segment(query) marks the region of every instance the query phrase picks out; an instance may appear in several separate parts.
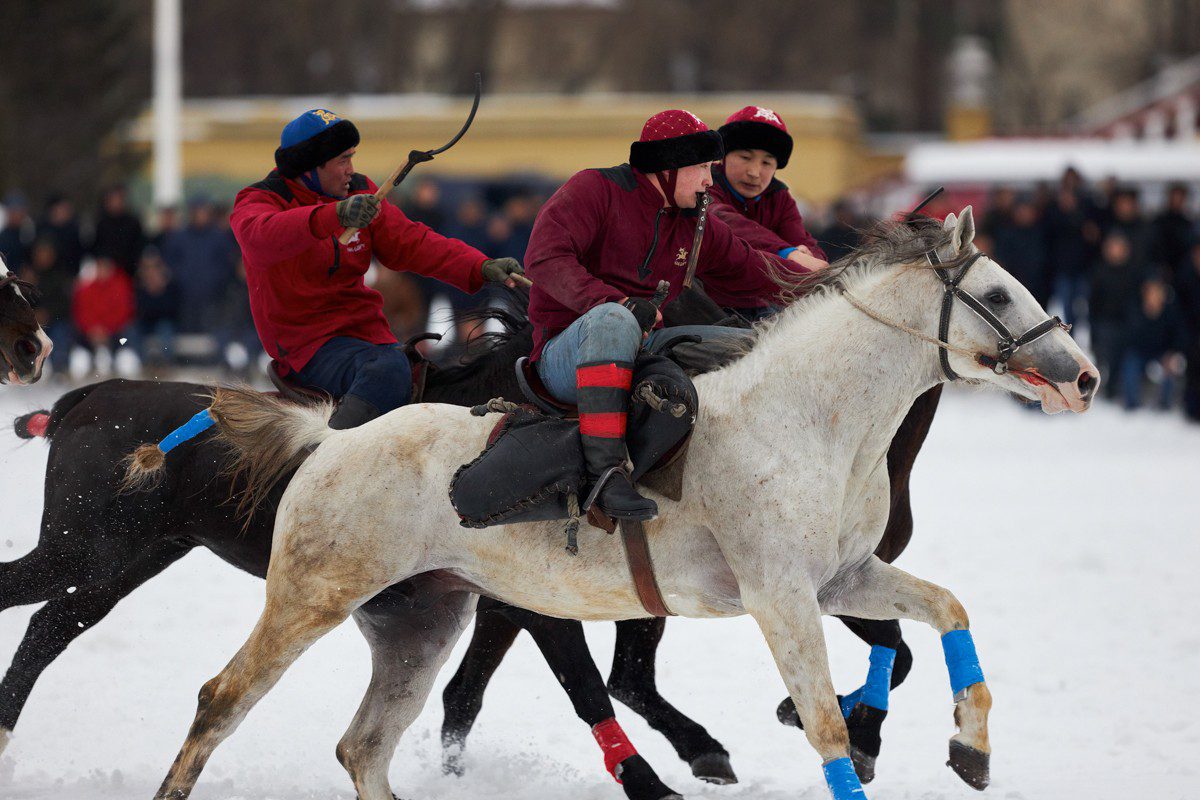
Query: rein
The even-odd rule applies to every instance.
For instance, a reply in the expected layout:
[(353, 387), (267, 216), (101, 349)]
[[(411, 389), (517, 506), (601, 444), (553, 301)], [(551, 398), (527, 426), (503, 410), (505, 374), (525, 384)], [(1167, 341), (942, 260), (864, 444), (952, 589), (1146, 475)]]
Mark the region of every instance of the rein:
[[(940, 368), (947, 380), (954, 381), (962, 379), (949, 365), (949, 353), (953, 352), (971, 358), (1000, 376), (1009, 372), (1008, 362), (1020, 348), (1037, 340), (1058, 328), (1068, 332), (1072, 328), (1055, 315), (1031, 327), (1019, 336), (1014, 336), (1005, 324), (977, 298), (961, 289), (959, 285), (972, 265), (985, 255), (978, 251), (964, 263), (955, 275), (944, 266), (934, 250), (925, 256), (943, 284), (943, 300), (939, 323), (939, 333), (936, 339), (911, 327), (890, 319), (869, 308), (845, 288), (842, 293), (851, 305), (876, 321), (902, 331), (938, 347)], [(977, 315), (996, 333), (998, 355), (994, 357), (949, 344), (948, 337), (951, 315), (955, 299), (959, 300)]]

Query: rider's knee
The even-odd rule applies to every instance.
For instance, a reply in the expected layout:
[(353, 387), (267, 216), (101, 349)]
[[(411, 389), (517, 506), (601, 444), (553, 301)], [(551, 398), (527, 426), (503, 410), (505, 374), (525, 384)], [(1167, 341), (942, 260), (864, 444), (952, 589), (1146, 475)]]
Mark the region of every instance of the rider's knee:
[(382, 414), (411, 402), (412, 388), (411, 368), (407, 356), (397, 348), (382, 349), (378, 356), (364, 365), (351, 392), (374, 404)]
[(612, 350), (614, 360), (632, 360), (641, 344), (642, 334), (639, 324), (631, 311), (622, 305), (614, 302), (597, 305), (583, 316), (585, 327), (584, 334), (594, 345), (597, 338), (606, 345), (605, 350)]

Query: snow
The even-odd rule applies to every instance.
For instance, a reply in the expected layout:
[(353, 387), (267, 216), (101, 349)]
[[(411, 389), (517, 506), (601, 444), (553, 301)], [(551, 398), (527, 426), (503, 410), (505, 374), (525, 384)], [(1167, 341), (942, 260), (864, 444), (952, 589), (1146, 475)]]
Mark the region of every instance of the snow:
[[(948, 391), (914, 475), (916, 534), (900, 566), (952, 589), (967, 608), (992, 693), (993, 784), (984, 795), (995, 799), (1195, 797), (1199, 767), (1196, 676), (1200, 674), (1200, 633), (1192, 617), (1200, 603), (1195, 571), (1200, 555), (1195, 489), (1200, 470), (1200, 429), (1175, 417), (1148, 412), (1132, 415), (1104, 405), (1081, 417), (1032, 414), (996, 393)], [(263, 584), (198, 550), (125, 600), (99, 626), (85, 633), (44, 673), (0, 762), (0, 798), (150, 798), (176, 753), (193, 715), (196, 693), (244, 641), (261, 607)], [(659, 654), (659, 684), (664, 694), (726, 744), (742, 782), (725, 788), (702, 784), (644, 722), (618, 704), (618, 718), (666, 783), (690, 798), (825, 799), (818, 758), (800, 734), (773, 719), (784, 688), (752, 619), (725, 621), (671, 620)], [(467, 748), (467, 776), (457, 780), (440, 775), (440, 690), (460, 661), (465, 636), (423, 713), (402, 742), (391, 767), (392, 788), (404, 798), (545, 798), (620, 799), (624, 793), (603, 772), (600, 752), (527, 637), (522, 636), (498, 672)], [(215, 754), (194, 797), (200, 800), (354, 798), (353, 790), (332, 752), (365, 690), (369, 656), (356, 628), (347, 623), (313, 647)], [(915, 623), (903, 623), (916, 663), (907, 683), (893, 694), (876, 781), (866, 789), (875, 800), (979, 797), (944, 766), (953, 708), (937, 635)], [(35, 545), (46, 449), (42, 442), (21, 443), (0, 437), (0, 558), (11, 561)], [(827, 625), (835, 683), (842, 692), (859, 685), (867, 672), (867, 649), (833, 620)], [(57, 393), (38, 387), (0, 393), (0, 420), (50, 402)], [(34, 607), (0, 613), (0, 654), (14, 652)], [(613, 625), (591, 624), (586, 633), (603, 670), (611, 658)]]

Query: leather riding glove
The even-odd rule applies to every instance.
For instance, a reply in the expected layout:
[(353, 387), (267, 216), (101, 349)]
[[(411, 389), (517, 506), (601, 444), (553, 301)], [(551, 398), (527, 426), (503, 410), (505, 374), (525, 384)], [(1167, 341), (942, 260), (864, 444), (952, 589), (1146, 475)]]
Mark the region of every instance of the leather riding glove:
[(366, 228), (379, 213), (381, 202), (374, 194), (356, 194), (338, 202), (336, 206), (338, 220), (341, 225), (348, 228)]
[(516, 259), (509, 257), (496, 259), (489, 259), (483, 262), (482, 267), (483, 278), (488, 282), (503, 283), (513, 275), (525, 275), (522, 266)]
[(631, 311), (643, 333), (648, 333), (653, 329), (658, 318), (658, 309), (649, 299), (630, 297), (621, 304)]

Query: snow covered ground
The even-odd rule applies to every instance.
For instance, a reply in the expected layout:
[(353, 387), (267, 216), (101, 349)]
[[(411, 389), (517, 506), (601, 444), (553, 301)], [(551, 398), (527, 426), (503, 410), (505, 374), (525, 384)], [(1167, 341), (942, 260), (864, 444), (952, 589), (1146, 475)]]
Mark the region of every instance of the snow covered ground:
[[(994, 749), (992, 799), (1200, 797), (1199, 634), (1195, 615), (1200, 603), (1196, 567), (1200, 560), (1200, 431), (1175, 417), (1098, 407), (1083, 417), (1048, 417), (1022, 410), (998, 394), (952, 391), (944, 401), (913, 478), (916, 534), (900, 565), (954, 590), (967, 608), (995, 702), (991, 730)], [(102, 624), (82, 636), (43, 676), (0, 763), (0, 798), (149, 798), (170, 765), (192, 717), (196, 692), (240, 645), (260, 611), (264, 585), (198, 550), (123, 602)], [(827, 798), (816, 755), (797, 731), (776, 724), (773, 711), (785, 690), (752, 619), (670, 622), (660, 654), (659, 681), (666, 695), (726, 744), (742, 781), (737, 786), (717, 787), (696, 782), (663, 739), (619, 705), (618, 718), (666, 782), (689, 798), (789, 800)], [(469, 745), (467, 776), (442, 777), (439, 766), (440, 689), (401, 744), (390, 770), (394, 790), (405, 799), (571, 798), (617, 800), (624, 795), (603, 771), (599, 752), (527, 637), (522, 637), (498, 672)], [(368, 675), (368, 651), (351, 623), (316, 644), (215, 754), (194, 797), (202, 800), (354, 797), (332, 750), (361, 699)], [(914, 623), (903, 624), (917, 662), (907, 683), (894, 694), (871, 798), (925, 800), (979, 797), (943, 765), (952, 728), (950, 693), (936, 633)], [(0, 436), (0, 559), (12, 560), (36, 544), (46, 446)], [(867, 671), (866, 649), (834, 620), (828, 626), (835, 681), (842, 691), (858, 686)], [(14, 652), (34, 607), (0, 613), (0, 665)], [(54, 392), (0, 389), (0, 421), (53, 399)], [(588, 625), (588, 638), (601, 665), (611, 658), (613, 625)], [(457, 666), (465, 637), (441, 681)]]

